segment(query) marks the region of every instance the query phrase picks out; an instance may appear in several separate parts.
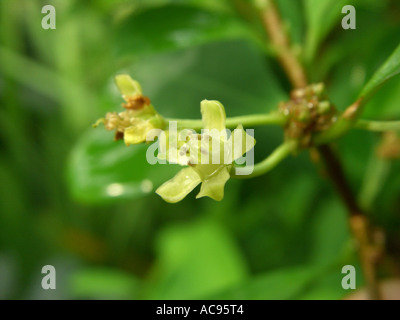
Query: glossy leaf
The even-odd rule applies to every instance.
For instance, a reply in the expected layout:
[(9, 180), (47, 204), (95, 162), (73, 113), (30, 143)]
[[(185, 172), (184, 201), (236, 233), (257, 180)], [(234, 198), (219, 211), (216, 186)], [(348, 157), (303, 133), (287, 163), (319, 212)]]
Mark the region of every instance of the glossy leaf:
[(191, 47), (223, 39), (248, 38), (249, 33), (244, 24), (238, 19), (233, 16), (224, 13), (212, 12), (188, 6), (162, 6), (164, 7), (155, 8), (134, 14), (126, 19), (116, 27), (115, 33), (117, 46), (117, 52), (118, 56), (125, 56), (149, 54), (165, 51), (173, 50)]
[(179, 168), (172, 165), (159, 164), (151, 165), (146, 161), (146, 152), (149, 145), (144, 144), (138, 145), (133, 145), (128, 147), (121, 141), (114, 142), (113, 134), (105, 131), (101, 128), (97, 128), (90, 131), (82, 137), (71, 153), (68, 169), (69, 184), (72, 195), (77, 199), (84, 202), (96, 203), (114, 199), (132, 199), (152, 193), (162, 183), (167, 180), (176, 173)]

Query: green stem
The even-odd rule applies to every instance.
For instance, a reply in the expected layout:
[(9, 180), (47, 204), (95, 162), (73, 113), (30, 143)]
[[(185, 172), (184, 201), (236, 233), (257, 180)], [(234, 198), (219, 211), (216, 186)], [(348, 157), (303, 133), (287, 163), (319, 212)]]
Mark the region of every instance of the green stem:
[[(278, 125), (283, 126), (286, 122), (286, 117), (282, 114), (278, 112), (273, 112), (266, 114), (257, 114), (234, 117), (226, 118), (226, 128), (234, 128), (241, 124), (245, 127), (257, 126), (266, 125)], [(166, 122), (173, 121), (177, 122), (178, 129), (183, 129), (183, 128), (196, 130), (200, 130), (204, 128), (202, 120), (180, 119), (166, 118)]]
[(290, 140), (283, 143), (270, 154), (267, 158), (260, 162), (255, 165), (253, 172), (249, 175), (237, 175), (234, 173), (231, 174), (232, 177), (242, 179), (247, 179), (256, 177), (264, 174), (275, 168), (279, 163), (292, 153), (297, 150), (298, 142), (294, 140)]
[(381, 132), (384, 131), (400, 131), (400, 121), (375, 121), (365, 120), (359, 119), (356, 123), (354, 127), (358, 129)]
[(346, 134), (350, 129), (354, 128), (372, 131), (378, 132), (387, 131), (400, 131), (400, 121), (376, 121), (364, 120), (360, 119), (355, 121), (351, 119), (341, 116), (335, 124), (333, 124), (331, 128), (318, 134), (314, 138), (314, 145), (320, 145), (325, 144), (333, 141)]

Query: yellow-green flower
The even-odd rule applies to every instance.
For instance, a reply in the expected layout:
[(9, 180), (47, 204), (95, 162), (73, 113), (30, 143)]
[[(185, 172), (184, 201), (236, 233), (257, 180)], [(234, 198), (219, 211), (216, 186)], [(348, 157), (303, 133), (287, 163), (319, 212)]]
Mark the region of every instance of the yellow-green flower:
[(102, 122), (107, 130), (116, 130), (115, 140), (124, 139), (126, 145), (134, 144), (138, 144), (146, 141), (147, 134), (150, 130), (164, 127), (164, 120), (155, 110), (151, 104), (150, 99), (142, 94), (142, 89), (139, 83), (131, 78), (129, 75), (118, 75), (115, 79), (118, 88), (125, 102), (121, 105), (127, 110), (123, 112), (108, 112), (105, 117), (96, 122), (96, 126)]
[[(200, 135), (195, 134), (189, 135), (189, 141), (182, 146), (178, 152), (181, 158), (176, 162), (182, 164), (182, 159), (186, 159), (188, 167), (182, 169), (176, 176), (159, 187), (156, 191), (165, 201), (173, 203), (180, 201), (198, 185), (201, 183), (201, 188), (199, 193), (196, 198), (207, 196), (218, 201), (222, 200), (224, 195), (224, 187), (230, 176), (230, 172), (233, 166), (233, 162), (239, 158), (254, 147), (255, 140), (244, 131), (240, 124), (228, 139), (225, 124), (226, 117), (224, 107), (217, 101), (211, 101), (205, 100), (201, 102), (201, 109), (203, 125), (206, 130)], [(214, 157), (219, 158), (219, 162), (212, 161)]]

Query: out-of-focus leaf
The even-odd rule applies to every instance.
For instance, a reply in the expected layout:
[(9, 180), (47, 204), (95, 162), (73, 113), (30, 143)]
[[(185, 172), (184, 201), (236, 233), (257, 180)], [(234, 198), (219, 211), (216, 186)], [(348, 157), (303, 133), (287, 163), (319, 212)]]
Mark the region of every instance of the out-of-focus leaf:
[(11, 299), (14, 292), (16, 285), (16, 268), (14, 259), (2, 253), (0, 256), (0, 300)]
[(220, 226), (210, 221), (198, 222), (194, 224), (176, 225), (164, 230), (158, 239), (158, 258), (151, 283), (146, 297), (152, 299), (192, 299), (205, 298), (217, 292), (228, 288), (239, 283), (245, 279), (247, 272), (243, 258), (229, 234)]
[[(313, 199), (317, 192), (317, 186), (313, 178), (307, 175), (299, 173), (299, 176), (293, 176), (293, 181), (287, 184), (283, 191), (279, 193), (278, 208), (281, 209), (279, 216), (291, 230), (296, 230), (303, 224), (304, 224), (309, 212), (314, 199)], [(283, 199), (289, 199), (290, 197), (291, 201), (286, 203), (284, 207), (282, 205)]]
[(398, 213), (400, 209), (400, 175), (397, 173), (400, 172), (400, 161), (392, 161), (391, 166), (389, 173), (389, 177), (383, 185), (379, 195), (373, 205), (373, 213), (374, 221), (377, 221), (377, 224), (384, 226), (384, 228), (387, 234), (398, 235), (398, 231), (400, 226), (400, 222), (398, 218)]
[(282, 269), (257, 276), (246, 282), (238, 286), (213, 296), (212, 299), (233, 300), (272, 300), (282, 300), (293, 299), (302, 292), (318, 273), (317, 269), (310, 266), (306, 266), (304, 267), (295, 267), (286, 269)]
[(254, 46), (245, 41), (224, 41), (182, 51), (166, 53), (139, 59), (133, 64), (126, 66), (121, 72), (128, 73), (142, 84), (144, 95), (149, 96), (157, 110), (164, 116), (175, 118), (200, 118), (200, 103), (203, 99), (218, 100), (225, 106), (227, 117), (266, 111), (276, 108), (278, 103), (286, 97), (271, 68)]
[(338, 21), (342, 15), (341, 11), (343, 6), (353, 4), (354, 1), (344, 0), (304, 0), (305, 9), (305, 13), (307, 24), (305, 54), (307, 61), (312, 62), (319, 45)]
[(131, 146), (127, 147), (122, 141), (115, 142), (113, 138), (113, 133), (107, 132), (101, 127), (91, 130), (85, 135), (81, 139), (72, 151), (68, 168), (68, 179), (71, 192), (74, 197), (82, 202), (99, 203), (106, 200), (130, 198), (130, 199), (142, 196), (154, 191), (157, 187), (170, 178), (180, 169), (175, 166), (160, 164), (150, 165), (146, 159), (146, 152), (149, 145), (144, 144)]
[(111, 12), (109, 11), (113, 9), (117, 9), (117, 14), (123, 15), (127, 11), (133, 11), (131, 12), (142, 11), (151, 8), (167, 6), (168, 5), (181, 5), (197, 7), (202, 9), (206, 9), (212, 11), (221, 11), (226, 12), (231, 10), (231, 6), (228, 0), (217, 0), (219, 1), (211, 0), (116, 0), (112, 1), (106, 0), (99, 0), (94, 4), (96, 5), (106, 12)]
[(397, 119), (400, 115), (400, 79), (397, 78), (390, 81), (380, 88), (370, 99), (365, 107), (365, 111), (363, 113), (363, 117), (373, 119)]
[(295, 44), (302, 45), (303, 39), (304, 17), (302, 13), (302, 7), (301, 1), (283, 0), (277, 0), (276, 4), (281, 14), (284, 23), (286, 28), (287, 28), (292, 41)]
[(245, 38), (249, 37), (249, 32), (243, 23), (238, 19), (231, 15), (222, 13), (212, 12), (188, 6), (165, 6), (163, 7), (150, 9), (127, 17), (124, 21), (117, 25), (115, 32), (117, 53), (118, 56), (127, 56), (148, 54), (191, 47), (210, 42), (223, 39), (241, 38)]
[[(400, 25), (398, 22), (394, 23), (391, 20), (383, 22), (378, 25), (371, 25), (370, 22), (374, 17), (374, 13), (367, 11), (358, 10), (357, 13), (357, 22), (361, 27), (341, 35), (339, 39), (330, 46), (329, 50), (325, 51), (321, 59), (322, 65), (317, 65), (313, 71), (315, 79), (321, 79), (321, 77), (326, 77), (326, 68), (331, 69), (328, 91), (331, 98), (339, 110), (343, 110), (356, 100), (367, 81), (385, 61), (398, 43), (397, 36)], [(397, 79), (390, 81), (375, 94), (374, 94), (363, 112), (363, 117), (384, 117), (396, 115), (395, 109), (392, 105), (391, 97), (395, 98), (397, 91), (392, 86), (396, 87)], [(363, 51), (358, 49), (363, 47)], [(367, 33), (368, 37), (363, 36)], [(379, 48), (378, 52), (375, 48)]]
[(85, 269), (78, 271), (71, 275), (68, 283), (70, 288), (70, 294), (73, 299), (81, 298), (86, 299), (134, 299), (137, 295), (140, 283), (137, 279), (126, 273), (116, 270), (101, 268), (94, 268), (92, 269)]
[[(347, 178), (353, 186), (358, 186), (359, 189), (362, 184), (365, 173), (368, 168), (368, 164), (367, 160), (374, 151), (374, 145), (376, 142), (375, 135), (372, 133), (360, 130), (353, 130), (346, 135), (346, 136), (342, 138), (337, 149), (338, 152), (340, 152), (342, 161), (345, 165), (345, 167)], [(359, 143), (359, 141), (363, 141), (363, 143)], [(344, 215), (344, 212), (340, 213)], [(330, 207), (331, 205), (326, 206)]]
[(393, 77), (400, 73), (400, 46), (399, 44), (392, 54), (386, 61), (379, 70), (378, 70), (364, 87), (360, 93), (360, 97), (367, 99), (384, 83)]
[[(357, 29), (344, 31), (340, 27), (337, 36), (331, 38), (326, 49), (321, 51), (317, 59), (313, 62), (313, 67), (310, 71), (314, 78), (319, 80), (327, 78), (326, 71), (333, 70), (342, 67), (347, 71), (347, 77), (352, 83), (357, 82), (361, 82), (357, 90), (356, 95), (360, 92), (365, 77), (372, 76), (373, 72), (381, 65), (384, 59), (393, 51), (393, 47), (396, 43), (398, 29), (400, 24), (395, 19), (387, 19), (377, 24), (371, 24), (370, 21), (376, 18), (377, 14), (384, 16), (390, 0), (376, 1), (363, 0), (362, 2), (357, 2), (356, 7), (357, 13), (356, 17), (357, 25)], [(369, 69), (364, 72), (359, 72), (359, 77), (349, 76), (349, 68), (360, 69), (360, 64), (364, 68)], [(367, 57), (369, 61), (365, 66), (363, 64)], [(373, 50), (379, 46), (379, 51)], [(351, 63), (347, 66), (345, 62)], [(369, 37), (364, 37), (366, 33)]]
[[(341, 299), (351, 292), (348, 290), (344, 290), (341, 285), (341, 281), (345, 275), (341, 273), (341, 267), (337, 266), (329, 271), (323, 273), (317, 280), (312, 282), (305, 291), (295, 298), (297, 299), (306, 300), (337, 300)], [(355, 283), (358, 289), (361, 285), (361, 274), (357, 278), (358, 281)], [(358, 269), (356, 275), (362, 271)]]
[(314, 264), (323, 264), (325, 265), (336, 262), (343, 258), (348, 247), (350, 238), (345, 210), (339, 202), (324, 202), (322, 207), (318, 210), (318, 215), (313, 222), (314, 236), (311, 258)]

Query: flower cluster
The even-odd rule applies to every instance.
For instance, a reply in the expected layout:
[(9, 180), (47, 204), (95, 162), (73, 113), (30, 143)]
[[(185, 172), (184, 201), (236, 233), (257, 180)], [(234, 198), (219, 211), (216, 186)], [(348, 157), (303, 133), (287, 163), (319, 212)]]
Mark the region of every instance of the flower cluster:
[[(143, 96), (140, 84), (126, 75), (118, 75), (115, 80), (125, 102), (121, 105), (127, 110), (119, 113), (113, 112), (106, 113), (105, 118), (99, 119), (96, 124), (103, 123), (106, 129), (116, 131), (115, 140), (123, 139), (127, 145), (145, 142), (148, 135), (153, 129), (157, 129), (163, 133), (159, 139), (165, 139), (160, 145), (167, 146), (159, 151), (158, 157), (172, 163), (176, 163), (185, 167), (174, 177), (159, 187), (156, 191), (165, 201), (173, 203), (180, 201), (197, 186), (201, 183), (201, 188), (197, 198), (206, 196), (219, 201), (224, 197), (224, 186), (230, 177), (234, 162), (254, 147), (255, 141), (253, 137), (247, 134), (241, 124), (229, 135), (225, 126), (226, 117), (224, 107), (220, 102), (205, 100), (201, 102), (201, 108), (203, 131), (199, 134), (189, 128), (183, 130), (177, 133), (170, 130), (162, 131), (166, 126), (166, 121), (157, 113), (147, 97)], [(175, 143), (166, 143), (166, 139)]]
[(295, 139), (299, 141), (302, 147), (306, 147), (312, 144), (312, 140), (314, 132), (319, 132), (327, 130), (337, 119), (337, 111), (331, 103), (325, 93), (325, 89), (323, 83), (309, 85), (305, 88), (295, 89), (291, 92), (290, 100), (286, 102), (281, 102), (279, 106), (280, 111), (287, 117), (287, 122), (285, 128), (285, 135), (286, 139)]
[(124, 139), (125, 145), (138, 144), (146, 141), (146, 137), (148, 132), (153, 129), (160, 129), (164, 127), (165, 123), (163, 119), (155, 110), (148, 97), (143, 96), (140, 84), (127, 75), (118, 75), (115, 80), (125, 102), (121, 105), (127, 110), (123, 112), (108, 112), (104, 118), (100, 119), (96, 122), (96, 126), (100, 123), (104, 124), (105, 129), (112, 131), (112, 130), (116, 130), (115, 140)]

